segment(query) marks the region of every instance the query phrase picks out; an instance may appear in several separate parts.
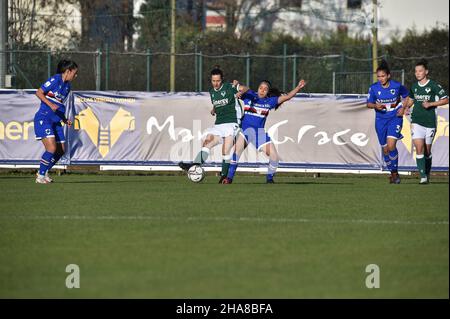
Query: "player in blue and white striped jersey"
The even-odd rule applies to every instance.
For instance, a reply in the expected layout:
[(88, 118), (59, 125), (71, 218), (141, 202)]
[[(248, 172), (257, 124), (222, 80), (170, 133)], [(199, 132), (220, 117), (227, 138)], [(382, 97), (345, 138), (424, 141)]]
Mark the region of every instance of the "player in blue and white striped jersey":
[(65, 142), (64, 131), (61, 122), (70, 126), (73, 123), (65, 117), (65, 102), (69, 95), (71, 88), (71, 82), (76, 78), (78, 70), (78, 66), (75, 62), (67, 60), (62, 60), (58, 63), (57, 74), (51, 77), (37, 90), (36, 95), (41, 101), (40, 107), (34, 118), (34, 128), (37, 141), (41, 140), (45, 148), (45, 152), (43, 154), (40, 161), (40, 166), (35, 183), (45, 184), (53, 181), (48, 175), (48, 172), (59, 159), (61, 158), (65, 151)]
[(266, 183), (274, 183), (273, 177), (278, 166), (279, 158), (277, 151), (269, 136), (264, 129), (265, 123), (270, 110), (278, 108), (283, 103), (294, 97), (306, 84), (305, 80), (301, 80), (296, 87), (286, 95), (282, 95), (280, 91), (272, 87), (271, 83), (265, 80), (260, 83), (257, 92), (249, 90), (240, 97), (244, 102), (244, 115), (241, 126), (241, 131), (235, 145), (235, 151), (232, 157), (227, 177), (223, 182), (225, 184), (231, 184), (238, 165), (239, 158), (245, 148), (252, 142), (258, 151), (263, 151), (269, 158), (269, 162)]

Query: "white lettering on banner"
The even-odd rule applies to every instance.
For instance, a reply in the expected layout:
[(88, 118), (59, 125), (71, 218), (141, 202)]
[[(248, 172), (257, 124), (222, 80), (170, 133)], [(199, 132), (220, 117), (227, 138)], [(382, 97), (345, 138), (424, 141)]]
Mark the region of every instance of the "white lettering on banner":
[[(160, 125), (157, 119), (153, 116), (149, 118), (146, 125), (148, 134), (151, 135), (154, 127), (160, 132), (167, 128), (170, 139), (176, 142), (181, 135), (181, 142), (189, 142), (197, 137), (199, 141), (206, 136), (202, 134), (201, 127), (197, 130), (190, 130), (186, 128), (175, 128), (174, 118), (173, 114), (166, 119), (162, 125)], [(314, 138), (319, 138), (316, 145), (321, 146), (332, 142), (334, 145), (341, 146), (348, 144), (348, 142), (342, 140), (343, 135), (350, 133), (351, 129), (346, 129), (332, 134), (325, 131), (319, 131), (314, 134)], [(280, 145), (290, 141), (295, 143), (294, 139), (288, 136), (284, 136), (279, 140), (277, 134), (280, 127), (288, 123), (288, 119), (274, 124), (268, 129), (267, 133), (272, 138), (272, 142), (276, 145)], [(358, 132), (351, 135), (350, 138), (351, 143), (361, 147), (366, 146), (369, 141), (367, 135), (361, 132)], [(308, 124), (301, 127), (298, 132), (297, 143), (300, 144), (306, 133), (316, 128), (316, 126)], [(197, 131), (197, 135), (193, 135), (193, 131)]]
[(159, 125), (159, 124), (158, 120), (154, 117), (153, 116), (148, 119), (146, 127), (147, 128), (147, 132), (150, 136), (152, 133), (152, 129), (154, 125), (158, 131), (161, 132), (168, 123), (169, 125), (168, 130), (170, 138), (174, 141), (177, 139), (175, 134), (174, 123), (174, 117), (175, 116), (171, 115), (166, 120), (163, 124), (164, 125)]
[(285, 124), (288, 123), (288, 120), (284, 120), (273, 125), (268, 129), (268, 135), (272, 138), (272, 142), (277, 145), (286, 143), (288, 141), (294, 142), (294, 140), (293, 139), (289, 137), (285, 137), (283, 141), (281, 141), (281, 142), (276, 139), (275, 138), (275, 134), (280, 126)]

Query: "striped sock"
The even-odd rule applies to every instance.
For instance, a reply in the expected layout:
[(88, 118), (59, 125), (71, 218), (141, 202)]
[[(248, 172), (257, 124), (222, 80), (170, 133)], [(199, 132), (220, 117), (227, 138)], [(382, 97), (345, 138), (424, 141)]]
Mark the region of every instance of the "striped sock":
[(390, 159), (389, 160), (389, 155), (384, 155), (384, 160), (386, 164), (387, 169), (390, 171), (392, 170), (391, 167), (392, 163)]
[(55, 154), (54, 155), (50, 162), (48, 166), (47, 171), (50, 171), (53, 166), (57, 163), (62, 156), (63, 155)]
[(398, 169), (398, 153), (397, 149), (393, 149), (395, 150), (389, 152), (389, 158), (391, 162), (391, 169), (389, 170), (396, 172)]
[(45, 151), (41, 158), (40, 162), (39, 175), (44, 176), (45, 174), (48, 170), (48, 168), (54, 155), (55, 154), (47, 151)]

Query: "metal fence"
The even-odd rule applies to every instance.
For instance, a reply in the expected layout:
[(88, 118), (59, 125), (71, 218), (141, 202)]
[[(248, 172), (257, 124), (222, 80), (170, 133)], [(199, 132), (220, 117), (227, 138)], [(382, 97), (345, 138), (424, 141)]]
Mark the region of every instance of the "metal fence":
[[(176, 91), (181, 92), (206, 91), (209, 87), (209, 70), (215, 65), (220, 65), (224, 71), (226, 80), (236, 79), (254, 89), (262, 79), (269, 79), (275, 86), (284, 91), (292, 89), (302, 77), (309, 83), (303, 92), (310, 93), (342, 93), (365, 94), (371, 82), (372, 60), (347, 56), (343, 54), (331, 54), (314, 56), (295, 54), (287, 55), (237, 54), (215, 55), (194, 52), (194, 53), (176, 53)], [(75, 60), (79, 66), (79, 74), (72, 86), (74, 90), (152, 91), (169, 91), (170, 52), (112, 52), (100, 49), (96, 51), (71, 51), (13, 50), (0, 52), (6, 53), (8, 62), (8, 73), (13, 77), (12, 88), (19, 89), (37, 88), (56, 71), (56, 65), (61, 58), (69, 58)], [(394, 79), (410, 85), (414, 79), (413, 67), (416, 61), (411, 58), (390, 57), (380, 56), (389, 59), (390, 66), (402, 70), (393, 74)], [(443, 74), (437, 79), (448, 91), (448, 62), (445, 68), (439, 67), (435, 71)]]
[[(373, 83), (373, 72), (333, 72), (332, 93), (335, 94), (344, 94), (348, 93), (367, 94), (369, 86)], [(405, 70), (391, 70), (391, 77), (402, 83), (404, 86), (405, 82)]]

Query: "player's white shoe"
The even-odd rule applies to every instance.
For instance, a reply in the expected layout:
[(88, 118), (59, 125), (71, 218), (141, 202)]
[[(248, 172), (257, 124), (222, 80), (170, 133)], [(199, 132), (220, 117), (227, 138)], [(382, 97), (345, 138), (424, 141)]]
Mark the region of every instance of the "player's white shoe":
[[(52, 183), (53, 181), (53, 180), (49, 175), (47, 171), (44, 177), (43, 175), (43, 177), (47, 182), (48, 183)], [(37, 179), (39, 176), (39, 172), (37, 172), (36, 175)]]
[(46, 180), (45, 176), (41, 175), (38, 175), (36, 178), (35, 182), (39, 184), (46, 184), (50, 183), (50, 182)]
[(53, 181), (53, 180), (49, 175), (47, 171), (44, 177), (45, 178), (47, 182), (52, 183)]
[(420, 180), (419, 184), (428, 184), (429, 182), (428, 183), (428, 178), (426, 177), (422, 177)]

